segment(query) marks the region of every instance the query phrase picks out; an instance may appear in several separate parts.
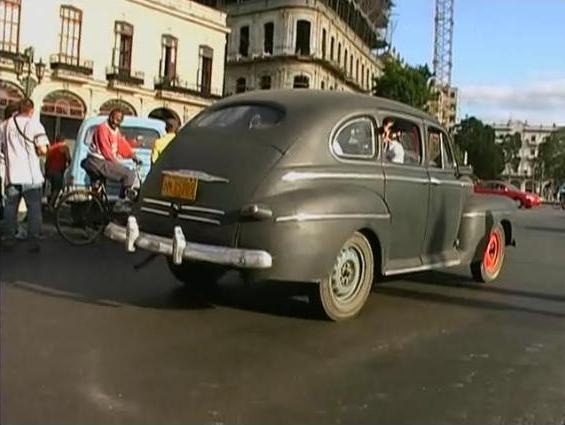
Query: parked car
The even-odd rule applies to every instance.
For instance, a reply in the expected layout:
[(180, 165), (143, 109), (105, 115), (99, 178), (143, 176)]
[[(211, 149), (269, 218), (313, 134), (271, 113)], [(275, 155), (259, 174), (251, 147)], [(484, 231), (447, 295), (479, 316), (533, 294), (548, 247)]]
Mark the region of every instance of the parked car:
[[(475, 279), (482, 282), (494, 281), (502, 270), (506, 246), (513, 243), (512, 211), (516, 208), (507, 198), (474, 194), (469, 176), (472, 170), (455, 162), (451, 138), (434, 118), (416, 109), (391, 101), (371, 96), (311, 90), (271, 91), (251, 92), (227, 98), (204, 110), (185, 126), (151, 170), (127, 226), (109, 224), (105, 232), (109, 238), (124, 243), (127, 251), (144, 250), (166, 255), (171, 272), (187, 285), (211, 285), (227, 269), (237, 269), (250, 281), (313, 282), (310, 298), (332, 320), (348, 319), (359, 313), (369, 294), (375, 277), (468, 264)], [(394, 120), (393, 131), (405, 155), (391, 163), (379, 126), (387, 118)]]
[[(143, 181), (148, 174), (151, 164), (151, 152), (154, 142), (165, 133), (165, 125), (163, 121), (150, 118), (144, 118), (125, 116), (122, 124), (120, 130), (128, 140), (134, 142), (136, 156), (144, 162), (140, 173)], [(80, 164), (83, 159), (86, 158), (95, 128), (100, 124), (107, 120), (107, 116), (96, 116), (84, 120), (78, 132), (72, 153), (72, 160), (66, 174), (66, 185), (71, 186), (76, 188), (85, 187), (90, 184), (88, 175)], [(119, 193), (119, 184), (108, 180), (107, 187), (109, 198), (116, 198)], [(130, 168), (133, 168), (133, 162), (128, 159), (121, 162)]]
[(523, 207), (528, 208), (536, 207), (541, 205), (541, 198), (537, 195), (533, 193), (522, 191), (513, 185), (503, 181), (489, 181), (483, 180), (476, 183), (474, 187), (476, 193), (500, 195), (511, 198), (519, 208)]

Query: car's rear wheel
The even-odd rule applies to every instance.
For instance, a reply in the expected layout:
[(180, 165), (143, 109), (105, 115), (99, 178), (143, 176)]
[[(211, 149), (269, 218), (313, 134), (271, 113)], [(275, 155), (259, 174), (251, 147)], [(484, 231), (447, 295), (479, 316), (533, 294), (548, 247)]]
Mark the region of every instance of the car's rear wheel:
[(473, 262), (471, 265), (471, 272), (474, 279), (478, 282), (488, 283), (497, 279), (503, 267), (505, 256), (505, 235), (504, 230), (501, 224), (497, 224), (492, 230), (488, 237), (487, 244), (480, 261)]
[(175, 278), (187, 286), (200, 289), (211, 289), (215, 287), (218, 281), (224, 273), (223, 269), (206, 263), (198, 262), (184, 262), (179, 265), (173, 263), (172, 259), (168, 258), (167, 261), (169, 268)]
[(356, 231), (342, 247), (331, 270), (326, 278), (322, 280), (316, 289), (312, 291), (310, 298), (311, 302), (323, 311), (328, 318), (335, 321), (345, 320), (356, 316), (365, 304), (372, 287), (374, 268), (374, 258), (370, 243), (363, 234)]

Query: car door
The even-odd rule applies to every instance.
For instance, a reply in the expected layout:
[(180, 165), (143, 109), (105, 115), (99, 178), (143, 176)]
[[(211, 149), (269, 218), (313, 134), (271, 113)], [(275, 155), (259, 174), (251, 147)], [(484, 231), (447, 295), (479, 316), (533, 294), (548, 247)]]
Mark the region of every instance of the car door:
[(463, 210), (464, 194), (469, 190), (470, 182), (461, 179), (458, 173), (450, 139), (446, 132), (438, 126), (426, 125), (426, 155), (427, 171), (430, 179), (429, 192), (429, 210), (426, 235), (423, 252), (423, 263), (428, 264), (435, 264), (457, 259), (456, 249), (457, 243), (457, 237)]
[[(385, 273), (390, 274), (406, 272), (421, 267), (421, 253), (427, 222), (429, 191), (428, 187), (429, 178), (423, 163), (423, 154), (424, 150), (421, 121), (410, 116), (391, 112), (381, 111), (379, 116), (382, 123), (386, 124), (393, 120), (392, 131), (401, 148), (389, 149), (388, 143), (385, 136), (381, 133), (381, 143), (382, 161), (385, 178), (385, 200), (389, 208), (391, 216), (391, 229), (389, 246), (386, 254)], [(399, 149), (403, 153), (400, 159), (391, 157), (392, 152), (396, 153)]]

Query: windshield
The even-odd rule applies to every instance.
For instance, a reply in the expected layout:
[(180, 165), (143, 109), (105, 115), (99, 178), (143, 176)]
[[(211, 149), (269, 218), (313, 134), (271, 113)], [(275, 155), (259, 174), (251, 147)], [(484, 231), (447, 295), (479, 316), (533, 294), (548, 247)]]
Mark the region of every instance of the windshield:
[(264, 105), (235, 105), (226, 107), (219, 109), (205, 111), (191, 121), (190, 126), (194, 127), (213, 128), (246, 129), (260, 129), (271, 128), (275, 126), (282, 120), (283, 116), (282, 111), (272, 107)]
[[(134, 148), (141, 148), (152, 149), (156, 139), (160, 137), (159, 133), (156, 130), (147, 128), (123, 126), (119, 128), (121, 132), (128, 141), (131, 141)], [(92, 139), (96, 126), (93, 126), (87, 131), (84, 143), (89, 146), (92, 142)]]

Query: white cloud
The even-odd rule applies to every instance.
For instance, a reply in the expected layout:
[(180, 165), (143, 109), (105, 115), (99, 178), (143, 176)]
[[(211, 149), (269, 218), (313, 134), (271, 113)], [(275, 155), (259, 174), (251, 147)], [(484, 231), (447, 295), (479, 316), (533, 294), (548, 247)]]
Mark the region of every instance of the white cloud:
[(565, 78), (559, 78), (525, 84), (521, 86), (481, 85), (468, 85), (459, 87), (460, 91), (460, 116), (474, 115), (485, 121), (502, 121), (510, 118), (545, 124), (565, 124)]

